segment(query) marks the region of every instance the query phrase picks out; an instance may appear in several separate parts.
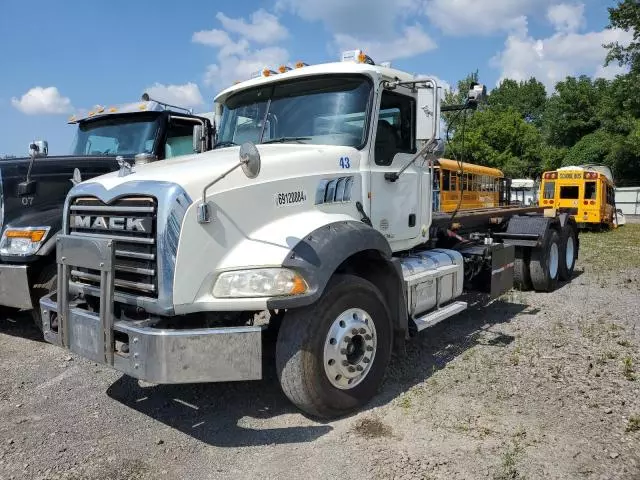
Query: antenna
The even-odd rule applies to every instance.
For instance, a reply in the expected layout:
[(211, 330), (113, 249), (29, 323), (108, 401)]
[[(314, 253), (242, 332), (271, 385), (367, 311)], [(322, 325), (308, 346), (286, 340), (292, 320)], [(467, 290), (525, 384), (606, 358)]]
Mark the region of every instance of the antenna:
[(153, 101), (157, 103), (166, 107), (170, 107), (176, 109), (182, 110), (187, 112), (187, 113), (191, 115), (193, 114), (193, 110), (192, 109), (173, 105), (151, 98), (148, 93), (144, 92), (142, 96), (142, 101)]

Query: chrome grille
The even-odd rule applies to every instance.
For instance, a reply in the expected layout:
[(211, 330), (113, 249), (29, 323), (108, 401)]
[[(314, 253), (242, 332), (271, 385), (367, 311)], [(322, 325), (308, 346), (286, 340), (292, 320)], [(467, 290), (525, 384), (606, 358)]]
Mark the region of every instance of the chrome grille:
[[(115, 293), (157, 298), (158, 291), (157, 278), (157, 247), (156, 243), (157, 223), (157, 203), (153, 197), (128, 197), (106, 204), (94, 197), (80, 197), (73, 200), (68, 213), (69, 234), (114, 240), (115, 244), (115, 265), (114, 279)], [(76, 284), (99, 288), (100, 283), (100, 272), (88, 269), (74, 268), (71, 272), (71, 278)], [(130, 231), (122, 226), (138, 220), (146, 231)], [(81, 222), (75, 218), (81, 217)]]

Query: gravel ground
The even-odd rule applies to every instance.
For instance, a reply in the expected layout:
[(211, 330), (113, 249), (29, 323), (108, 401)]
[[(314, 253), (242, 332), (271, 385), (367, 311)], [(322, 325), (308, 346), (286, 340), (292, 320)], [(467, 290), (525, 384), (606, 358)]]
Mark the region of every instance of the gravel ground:
[(301, 415), (281, 394), (273, 370), (260, 382), (178, 386), (147, 386), (42, 342), (26, 318), (3, 314), (0, 318), (0, 479), (132, 479), (285, 478), (474, 479), (479, 478), (640, 479), (640, 225), (628, 225), (612, 233), (581, 235), (583, 250), (573, 282), (548, 295), (513, 291), (489, 305), (475, 305), (462, 315), (424, 332), (409, 346), (406, 357), (394, 359), (382, 390), (372, 403), (356, 415), (322, 424)]

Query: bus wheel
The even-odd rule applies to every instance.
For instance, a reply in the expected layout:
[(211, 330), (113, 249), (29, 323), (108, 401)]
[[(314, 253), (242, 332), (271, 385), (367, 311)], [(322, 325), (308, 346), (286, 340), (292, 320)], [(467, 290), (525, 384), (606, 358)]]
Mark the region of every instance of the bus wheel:
[(556, 230), (550, 228), (546, 234), (542, 244), (540, 248), (532, 249), (529, 265), (533, 287), (537, 291), (552, 292), (555, 288), (559, 277), (560, 257), (560, 238)]
[(562, 229), (561, 233), (560, 244), (559, 279), (563, 281), (570, 280), (572, 277), (577, 257), (577, 243), (575, 230), (567, 223)]
[(286, 396), (299, 408), (312, 416), (328, 418), (348, 413), (369, 401), (376, 393), (382, 381), (391, 355), (392, 333), (388, 310), (381, 294), (375, 286), (363, 278), (351, 275), (335, 275), (318, 301), (307, 307), (288, 310), (283, 319), (276, 346), (276, 367), (281, 386)]
[(517, 247), (515, 252), (514, 269), (514, 286), (518, 289), (524, 291), (530, 290), (532, 287), (530, 269), (529, 265), (531, 248)]

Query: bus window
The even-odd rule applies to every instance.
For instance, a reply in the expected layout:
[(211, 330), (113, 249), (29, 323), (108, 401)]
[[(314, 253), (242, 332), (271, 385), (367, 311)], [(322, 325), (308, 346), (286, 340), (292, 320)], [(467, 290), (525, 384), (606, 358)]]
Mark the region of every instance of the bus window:
[(442, 172), (442, 179), (443, 177), (442, 184), (442, 190), (445, 191), (449, 191), (450, 189), (450, 172), (445, 170), (443, 171)]
[(563, 199), (579, 199), (579, 186), (561, 186), (560, 189), (560, 198)]
[(457, 191), (457, 174), (453, 172), (451, 172), (451, 191)]
[(544, 185), (543, 198), (546, 199), (554, 199), (555, 193), (555, 182), (551, 181), (552, 182), (545, 182)]
[(596, 182), (585, 182), (585, 184), (584, 199), (589, 200), (595, 200), (596, 198)]

